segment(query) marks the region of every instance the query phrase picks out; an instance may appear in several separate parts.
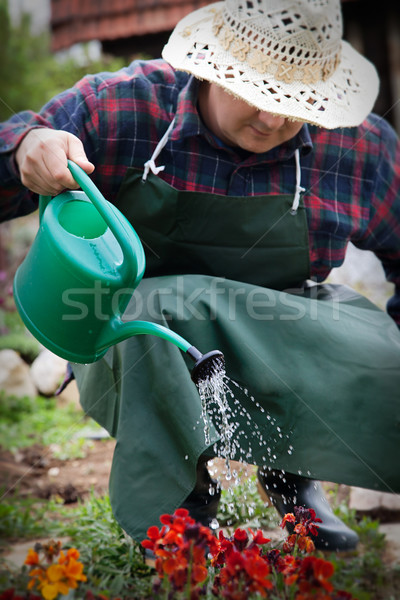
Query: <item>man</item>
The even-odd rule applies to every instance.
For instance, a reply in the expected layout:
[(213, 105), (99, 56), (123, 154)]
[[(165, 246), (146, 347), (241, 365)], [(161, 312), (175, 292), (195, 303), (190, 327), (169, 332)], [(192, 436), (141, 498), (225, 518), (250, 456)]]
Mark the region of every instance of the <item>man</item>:
[[(316, 543), (321, 549), (346, 550), (356, 547), (358, 537), (334, 516), (322, 493), (319, 479), (399, 492), (400, 480), (396, 458), (399, 445), (398, 410), (400, 375), (399, 295), (400, 269), (399, 141), (386, 121), (371, 113), (379, 85), (374, 67), (342, 40), (339, 0), (260, 0), (253, 2), (226, 0), (195, 11), (178, 24), (163, 52), (164, 60), (136, 62), (120, 72), (89, 76), (47, 104), (39, 115), (23, 112), (4, 124), (1, 170), (3, 219), (34, 211), (38, 194), (52, 195), (77, 186), (66, 166), (67, 157), (85, 169), (105, 196), (127, 216), (142, 239), (146, 252), (146, 276), (134, 296), (126, 317), (157, 321), (177, 332), (204, 351), (217, 347), (225, 353), (228, 376), (237, 382), (231, 403), (233, 443), (229, 457), (257, 464), (259, 482), (282, 515), (299, 503), (314, 509), (323, 522)], [(216, 517), (219, 489), (208, 473), (206, 461), (221, 452), (217, 423), (209, 443), (204, 439), (200, 400), (180, 351), (166, 342), (139, 335), (111, 349), (105, 358), (92, 365), (73, 365), (83, 407), (118, 439), (109, 484), (114, 514), (128, 533), (139, 540), (160, 515), (182, 505), (205, 524)], [(342, 264), (348, 241), (376, 253), (397, 290), (388, 305), (389, 316), (350, 290), (322, 284), (332, 268)]]

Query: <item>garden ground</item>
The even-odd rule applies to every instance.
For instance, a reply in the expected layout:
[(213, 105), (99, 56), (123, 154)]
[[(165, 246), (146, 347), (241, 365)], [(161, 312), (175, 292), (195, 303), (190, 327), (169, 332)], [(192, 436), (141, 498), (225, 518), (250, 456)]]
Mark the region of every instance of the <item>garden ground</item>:
[[(85, 457), (66, 460), (55, 458), (50, 448), (36, 444), (19, 450), (15, 453), (5, 450), (0, 451), (0, 481), (12, 493), (18, 489), (18, 496), (25, 498), (56, 499), (60, 504), (74, 506), (79, 502), (87, 500), (92, 492), (101, 495), (108, 494), (108, 482), (115, 442), (112, 438), (88, 441)], [(385, 562), (393, 566), (400, 565), (400, 517), (397, 511), (388, 511), (381, 507), (357, 512), (361, 514), (369, 514), (380, 519), (379, 530), (386, 536)], [(5, 553), (6, 560), (12, 566), (22, 566), (27, 551), (35, 542), (30, 540), (26, 542), (14, 537)], [(334, 487), (331, 483), (324, 483), (328, 498), (334, 498), (334, 504), (348, 502), (351, 489), (344, 485), (336, 486), (335, 494), (331, 493)], [(268, 531), (268, 537), (274, 537), (274, 532)], [(218, 470), (218, 462), (214, 462), (214, 469)], [(279, 531), (275, 531), (276, 537), (280, 535)]]

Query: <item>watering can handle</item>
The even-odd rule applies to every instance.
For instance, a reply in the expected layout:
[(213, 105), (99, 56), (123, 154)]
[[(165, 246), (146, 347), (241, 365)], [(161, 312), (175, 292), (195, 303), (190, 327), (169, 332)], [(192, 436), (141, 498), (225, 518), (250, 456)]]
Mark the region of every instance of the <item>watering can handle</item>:
[[(145, 266), (145, 257), (143, 247), (139, 238), (133, 227), (128, 231), (125, 223), (120, 220), (117, 210), (104, 197), (83, 169), (73, 162), (68, 159), (68, 167), (76, 181), (87, 195), (105, 221), (117, 240), (122, 250), (124, 258), (123, 262), (120, 268), (125, 273), (134, 266), (137, 274), (136, 279), (141, 278), (144, 272)], [(40, 196), (39, 201), (39, 218), (41, 219), (44, 211), (51, 198), (50, 196)]]

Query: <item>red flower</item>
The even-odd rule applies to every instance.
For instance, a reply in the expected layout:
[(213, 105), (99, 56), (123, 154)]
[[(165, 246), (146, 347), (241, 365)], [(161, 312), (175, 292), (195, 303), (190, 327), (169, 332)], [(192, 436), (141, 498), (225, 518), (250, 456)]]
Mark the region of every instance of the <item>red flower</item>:
[(332, 563), (323, 559), (312, 556), (303, 557), (300, 570), (300, 576), (301, 582), (299, 586), (300, 591), (304, 592), (315, 588), (322, 588), (329, 593), (333, 590), (333, 585), (328, 580), (334, 574), (334, 567)]
[(225, 566), (221, 569), (217, 583), (214, 587), (215, 596), (222, 593), (222, 597), (230, 599), (237, 598), (241, 600), (247, 599), (252, 593), (258, 593), (261, 597), (265, 597), (268, 589), (272, 589), (273, 585), (269, 577), (270, 573), (270, 568), (266, 559), (260, 555), (260, 551), (256, 545), (251, 548), (247, 548), (241, 552), (235, 549), (231, 550), (226, 557), (226, 561)]
[(261, 530), (258, 530), (255, 535), (251, 529), (250, 530), (250, 531), (253, 537), (253, 543), (257, 544), (258, 545), (262, 545), (270, 542), (271, 541), (269, 538), (265, 538)]
[(24, 595), (16, 594), (14, 588), (9, 588), (1, 593), (0, 596), (0, 600), (43, 600), (43, 597), (30, 592), (26, 594), (26, 592)]
[(208, 575), (208, 570), (205, 566), (197, 564), (196, 563), (193, 567), (192, 572), (192, 577), (195, 583), (199, 583), (204, 582)]
[(313, 541), (310, 537), (306, 536), (302, 536), (298, 538), (297, 542), (298, 548), (308, 554), (311, 554), (315, 549), (315, 545)]
[(292, 513), (286, 513), (283, 518), (280, 524), (280, 527), (283, 529), (285, 527), (286, 523), (290, 523), (293, 524), (296, 522), (296, 518), (294, 514)]
[(305, 526), (306, 530), (305, 536), (306, 535), (310, 534), (315, 536), (318, 535), (318, 526), (314, 525), (317, 523), (322, 523), (321, 519), (316, 517), (315, 509), (309, 508), (305, 508), (301, 506), (294, 509), (297, 522)]
[(233, 545), (231, 541), (225, 537), (221, 530), (219, 533), (219, 538), (216, 544), (213, 548), (210, 548), (212, 556), (211, 562), (212, 566), (221, 566), (224, 564), (226, 556), (231, 550), (232, 552)]
[(291, 529), (295, 532), (288, 536), (283, 545), (283, 551), (286, 553), (292, 553), (296, 548), (305, 553), (312, 553), (315, 549), (314, 543), (308, 535), (318, 536), (318, 526), (315, 525), (316, 522), (322, 522), (322, 520), (316, 517), (314, 509), (308, 509), (301, 507), (294, 507), (294, 513), (287, 513), (283, 518), (281, 524), (282, 529), (287, 523), (295, 526)]
[(206, 578), (208, 574), (206, 566), (206, 548), (217, 548), (217, 542), (211, 530), (194, 521), (186, 509), (178, 509), (171, 515), (164, 514), (159, 519), (164, 524), (161, 530), (154, 526), (148, 529), (148, 539), (142, 541), (142, 546), (153, 550), (156, 556), (155, 566), (161, 580), (167, 578), (172, 586), (173, 591), (182, 591), (189, 583), (191, 599), (198, 598), (199, 586)]
[(239, 528), (235, 530), (233, 537), (234, 544), (236, 548), (240, 551), (244, 549), (247, 545), (249, 538), (247, 532), (243, 529)]
[(270, 541), (261, 531), (254, 532), (238, 528), (229, 539), (220, 530), (218, 540), (209, 529), (194, 521), (186, 510), (180, 508), (172, 515), (162, 515), (160, 519), (163, 524), (161, 531), (156, 527), (148, 528), (148, 540), (143, 540), (142, 545), (146, 548), (152, 548), (156, 555), (156, 567), (159, 578), (154, 585), (154, 590), (160, 591), (164, 581), (168, 580), (168, 587), (164, 587), (164, 591), (171, 597), (182, 591), (191, 600), (197, 600), (204, 595), (204, 583), (208, 576), (206, 547), (211, 554), (211, 564), (217, 570), (212, 583), (212, 593), (219, 598), (229, 600), (247, 600), (255, 595), (263, 599), (270, 595), (269, 590), (278, 591), (273, 582), (273, 575), (280, 574), (286, 591), (296, 600), (354, 600), (347, 592), (335, 591), (330, 580), (335, 570), (331, 562), (312, 556), (296, 555), (297, 550), (309, 554), (315, 550), (313, 540), (308, 536), (319, 533), (315, 523), (322, 521), (316, 518), (314, 510), (296, 506), (293, 513), (288, 513), (282, 520), (282, 525), (291, 524), (293, 532), (284, 542), (282, 550), (272, 549), (263, 554), (261, 547)]
[(297, 540), (297, 536), (294, 534), (288, 536), (283, 544), (282, 548), (283, 552), (290, 554), (294, 549)]

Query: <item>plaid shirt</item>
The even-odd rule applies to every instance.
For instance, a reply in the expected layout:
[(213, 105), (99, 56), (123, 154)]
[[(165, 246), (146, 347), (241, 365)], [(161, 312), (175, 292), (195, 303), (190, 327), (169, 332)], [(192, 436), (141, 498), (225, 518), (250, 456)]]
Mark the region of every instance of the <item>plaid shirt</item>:
[(265, 153), (254, 154), (225, 146), (208, 131), (199, 117), (196, 105), (199, 82), (184, 72), (177, 72), (162, 60), (136, 61), (119, 72), (86, 76), (73, 88), (64, 92), (52, 100), (37, 114), (27, 111), (14, 116), (1, 126), (0, 165), (1, 196), (0, 215), (3, 220), (29, 213), (37, 208), (37, 197), (21, 186), (12, 152), (30, 129), (44, 126), (72, 132), (82, 140), (88, 157), (97, 167), (91, 178), (109, 201), (114, 202), (127, 169), (131, 165), (142, 168), (175, 115), (176, 121), (168, 142), (156, 162), (166, 168), (158, 175), (177, 189), (240, 196), (281, 193), (293, 194), (295, 187), (295, 171), (294, 150), (299, 147), (301, 159), (301, 184), (305, 189), (303, 196), (308, 219), (311, 277), (317, 282), (325, 280), (332, 268), (340, 266), (344, 259), (347, 244), (350, 240), (359, 248), (373, 251), (381, 261), (388, 280), (396, 285), (396, 295), (389, 301), (388, 311), (400, 325), (400, 143), (394, 131), (386, 121), (372, 113), (359, 127), (328, 130), (305, 124), (295, 138)]

